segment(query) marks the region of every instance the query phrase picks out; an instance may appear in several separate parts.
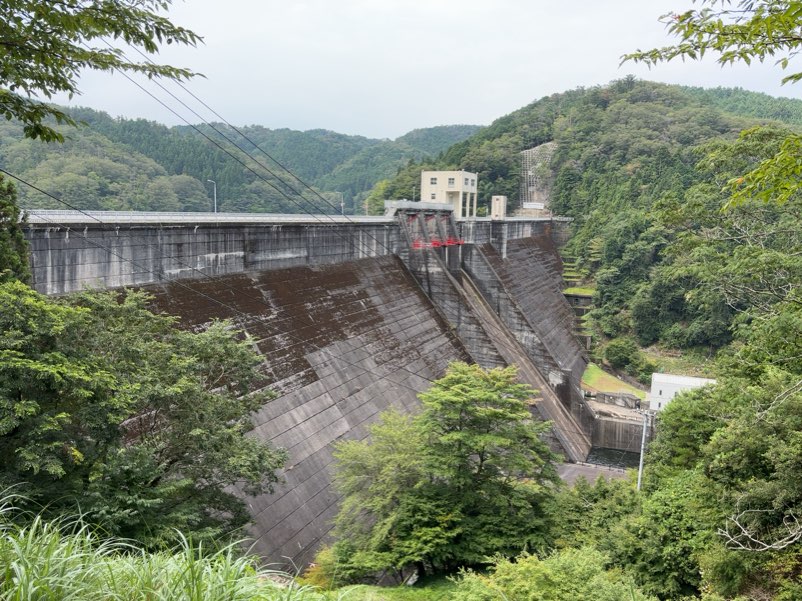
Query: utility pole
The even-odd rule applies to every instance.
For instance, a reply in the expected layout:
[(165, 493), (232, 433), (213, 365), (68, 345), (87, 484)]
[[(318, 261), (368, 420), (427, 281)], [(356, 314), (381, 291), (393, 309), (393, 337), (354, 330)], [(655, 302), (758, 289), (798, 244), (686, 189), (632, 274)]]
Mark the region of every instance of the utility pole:
[(216, 182), (212, 180), (209, 179), (206, 181), (213, 184), (214, 212), (215, 213), (217, 213), (217, 199)]
[(648, 411), (643, 411), (643, 423), (642, 436), (637, 483), (637, 491), (641, 490), (642, 479), (644, 460), (646, 441), (647, 426), (648, 426), (650, 414)]

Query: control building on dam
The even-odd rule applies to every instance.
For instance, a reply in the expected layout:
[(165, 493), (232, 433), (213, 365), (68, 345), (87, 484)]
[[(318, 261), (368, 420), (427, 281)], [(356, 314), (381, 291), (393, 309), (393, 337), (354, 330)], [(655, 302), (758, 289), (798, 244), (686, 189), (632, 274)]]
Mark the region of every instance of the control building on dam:
[(562, 294), (561, 261), (557, 250), (567, 237), (567, 219), (454, 219), (449, 205), (399, 202), (387, 217), (368, 217), (36, 211), (29, 213), (25, 231), (30, 247), (34, 288), (54, 296), (90, 287), (141, 287), (153, 293), (156, 309), (179, 316), (186, 328), (201, 328), (213, 319), (230, 319), (249, 332), (265, 359), (263, 384), (278, 393), (253, 415), (254, 435), (288, 451), (290, 457), (274, 494), (246, 498), (252, 517), (253, 550), (270, 562), (306, 564), (330, 531), (339, 500), (331, 482), (332, 451), (336, 441), (362, 438), (381, 412), (391, 407), (408, 413), (418, 408), (417, 396), (455, 360), (473, 361), (487, 368), (517, 364), (521, 379), (539, 390), (534, 409), (553, 423), (553, 445), (571, 461), (585, 461), (597, 423), (582, 396), (579, 382), (588, 360), (574, 333), (574, 313)]

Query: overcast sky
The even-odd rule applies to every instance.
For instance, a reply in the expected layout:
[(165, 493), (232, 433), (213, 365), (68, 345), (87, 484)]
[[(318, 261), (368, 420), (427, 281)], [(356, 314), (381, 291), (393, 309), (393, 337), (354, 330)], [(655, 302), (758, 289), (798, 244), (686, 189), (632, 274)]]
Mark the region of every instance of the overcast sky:
[[(166, 48), (157, 60), (197, 71), (206, 75), (187, 84), (191, 91), (233, 124), (304, 130), (320, 128), (377, 138), (394, 138), (416, 128), (461, 123), (484, 125), (545, 95), (604, 83), (632, 74), (644, 79), (709, 87), (733, 85), (778, 96), (801, 97), (802, 86), (780, 86), (781, 71), (772, 65), (721, 67), (712, 61), (667, 63), (652, 69), (630, 63), (618, 66), (623, 53), (671, 43), (659, 15), (693, 6), (686, 0), (174, 0), (170, 18), (202, 35), (205, 43), (197, 48)], [(106, 111), (113, 116), (142, 117), (173, 125), (182, 121), (120, 75), (88, 74), (81, 79), (82, 94), (71, 103)], [(202, 121), (150, 83), (143, 83), (190, 122)], [(207, 120), (219, 120), (178, 91)]]

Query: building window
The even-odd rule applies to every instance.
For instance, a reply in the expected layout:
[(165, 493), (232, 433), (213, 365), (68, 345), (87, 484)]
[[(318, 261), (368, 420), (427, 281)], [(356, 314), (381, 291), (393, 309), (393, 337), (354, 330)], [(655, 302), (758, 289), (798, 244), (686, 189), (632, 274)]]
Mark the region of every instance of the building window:
[(475, 179), (471, 179), (470, 182), (470, 184), (472, 187), (475, 186)]
[(432, 192), (431, 195), (431, 200), (436, 200), (436, 193)]
[(455, 184), (455, 178), (451, 177), (449, 178), (448, 179), (448, 185), (449, 187), (453, 187)]
[(430, 185), (437, 185), (437, 178), (435, 177), (431, 177), (430, 180)]
[(464, 185), (467, 186), (469, 185), (469, 178), (464, 178)]

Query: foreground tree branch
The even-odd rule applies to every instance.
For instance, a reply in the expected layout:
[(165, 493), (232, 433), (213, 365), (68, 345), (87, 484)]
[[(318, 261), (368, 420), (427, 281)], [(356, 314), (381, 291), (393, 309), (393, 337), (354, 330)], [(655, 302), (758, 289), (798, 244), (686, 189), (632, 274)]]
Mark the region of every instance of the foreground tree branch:
[(759, 552), (784, 549), (802, 539), (802, 525), (793, 513), (784, 516), (782, 530), (784, 534), (772, 540), (763, 538), (757, 531), (755, 526), (748, 525), (747, 520), (753, 515), (774, 513), (770, 510), (761, 510), (752, 509), (742, 511), (728, 518), (726, 527), (716, 532), (724, 538), (726, 546), (731, 549)]
[(16, 119), (23, 122), (25, 137), (62, 142), (64, 137), (47, 121), (54, 120), (56, 124), (77, 125), (70, 116), (45, 102), (57, 93), (80, 94), (77, 80), (81, 70), (118, 71), (141, 73), (150, 76), (184, 81), (196, 74), (187, 69), (154, 63), (147, 59), (139, 62), (129, 60), (120, 49), (112, 47), (104, 49), (91, 47), (89, 42), (115, 40), (152, 55), (164, 44), (196, 45), (202, 39), (192, 31), (175, 25), (159, 13), (169, 8), (170, 0), (74, 0), (69, 2), (32, 0), (0, 0), (0, 41), (0, 114), (7, 119)]
[[(773, 58), (777, 66), (786, 71), (802, 49), (802, 2), (795, 0), (740, 0), (733, 2), (718, 0), (697, 0), (701, 8), (680, 13), (670, 13), (661, 17), (671, 35), (680, 40), (674, 45), (626, 54), (621, 62), (634, 61), (652, 66), (678, 58), (699, 60), (709, 53), (715, 54), (717, 62), (723, 65), (741, 62), (748, 64)], [(802, 177), (802, 136), (790, 134), (776, 154), (748, 173), (730, 180), (727, 185), (732, 190), (731, 205), (754, 199), (782, 203), (792, 200), (799, 200), (799, 182)], [(802, 70), (782, 77), (782, 83), (795, 83), (802, 80)]]

